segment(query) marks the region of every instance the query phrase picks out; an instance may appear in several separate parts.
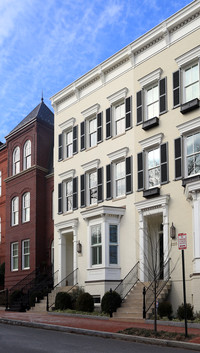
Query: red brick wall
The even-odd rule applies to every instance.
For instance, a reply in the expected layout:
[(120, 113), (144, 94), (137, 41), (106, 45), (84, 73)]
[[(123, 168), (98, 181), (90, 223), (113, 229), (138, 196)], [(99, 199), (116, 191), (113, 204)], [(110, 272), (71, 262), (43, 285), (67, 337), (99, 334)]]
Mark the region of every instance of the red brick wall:
[(2, 180), (2, 187), (0, 199), (0, 208), (1, 228), (1, 234), (0, 253), (0, 264), (2, 264), (5, 260), (5, 242), (6, 222), (6, 185), (4, 181), (6, 179), (7, 175), (7, 148), (5, 145), (0, 148), (0, 168)]

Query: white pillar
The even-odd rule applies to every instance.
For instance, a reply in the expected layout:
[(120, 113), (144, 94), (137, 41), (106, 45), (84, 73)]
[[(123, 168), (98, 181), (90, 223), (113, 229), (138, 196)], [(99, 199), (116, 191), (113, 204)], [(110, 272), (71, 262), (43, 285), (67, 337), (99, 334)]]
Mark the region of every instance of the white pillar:
[(167, 264), (164, 268), (164, 279), (167, 279), (169, 276), (169, 262), (167, 262), (169, 259), (169, 238), (168, 240), (169, 234), (169, 221), (168, 208), (168, 204), (164, 204), (162, 205), (163, 211), (163, 239), (164, 257), (164, 264), (168, 263)]
[(193, 251), (194, 255), (193, 264), (193, 272), (196, 273), (200, 273), (200, 194), (199, 190), (197, 191), (192, 192), (193, 206)]
[[(77, 227), (73, 227), (73, 271), (75, 271), (77, 267)], [(74, 272), (74, 276), (73, 283), (76, 284), (77, 282), (77, 274), (78, 273)]]
[(140, 210), (139, 215), (139, 242), (140, 264), (140, 275), (139, 273), (140, 281), (143, 282), (144, 282), (145, 278), (145, 257), (144, 253), (145, 249), (144, 238), (144, 221), (142, 212)]

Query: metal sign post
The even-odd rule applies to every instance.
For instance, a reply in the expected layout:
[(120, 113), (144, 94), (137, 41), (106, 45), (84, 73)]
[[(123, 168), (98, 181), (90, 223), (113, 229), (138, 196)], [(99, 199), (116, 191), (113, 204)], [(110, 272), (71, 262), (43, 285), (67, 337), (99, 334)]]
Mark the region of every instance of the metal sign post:
[(187, 235), (185, 233), (182, 233), (178, 234), (178, 247), (182, 252), (182, 265), (183, 283), (183, 292), (184, 304), (184, 308), (185, 326), (185, 337), (189, 336), (188, 335), (187, 326), (187, 312), (186, 299), (186, 295), (185, 278), (185, 271), (184, 254), (184, 249), (187, 249)]

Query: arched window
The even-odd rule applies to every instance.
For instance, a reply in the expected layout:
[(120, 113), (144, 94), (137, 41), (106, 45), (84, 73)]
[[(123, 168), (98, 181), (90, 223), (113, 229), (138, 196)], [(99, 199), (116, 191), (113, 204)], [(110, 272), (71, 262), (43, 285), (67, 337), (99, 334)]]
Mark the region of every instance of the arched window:
[(11, 210), (12, 218), (11, 217), (12, 222), (12, 226), (18, 225), (19, 223), (19, 199), (18, 197), (14, 197), (12, 200)]
[(24, 160), (23, 162), (24, 170), (30, 168), (31, 166), (31, 141), (29, 140), (27, 140), (24, 145)]
[(13, 153), (13, 175), (18, 174), (20, 171), (20, 149), (18, 145), (14, 150)]
[(30, 192), (25, 193), (22, 197), (22, 222), (24, 223), (30, 221)]

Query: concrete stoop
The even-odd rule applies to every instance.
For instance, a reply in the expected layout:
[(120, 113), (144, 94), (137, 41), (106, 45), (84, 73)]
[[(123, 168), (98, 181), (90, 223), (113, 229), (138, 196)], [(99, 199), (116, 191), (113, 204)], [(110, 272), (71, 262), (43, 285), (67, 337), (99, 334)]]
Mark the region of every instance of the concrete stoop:
[[(124, 300), (120, 308), (119, 307), (115, 313), (113, 313), (113, 319), (124, 320), (135, 320), (143, 320), (143, 286), (148, 287), (149, 283), (145, 282), (146, 283), (138, 282), (128, 294), (126, 298)], [(158, 300), (162, 302), (163, 301), (165, 300), (168, 294), (171, 287), (171, 283), (167, 283), (167, 284), (159, 295)], [(153, 291), (152, 293), (148, 298), (146, 301), (146, 306), (148, 307), (153, 301)], [(153, 306), (149, 309), (148, 314), (148, 318), (152, 312)]]

